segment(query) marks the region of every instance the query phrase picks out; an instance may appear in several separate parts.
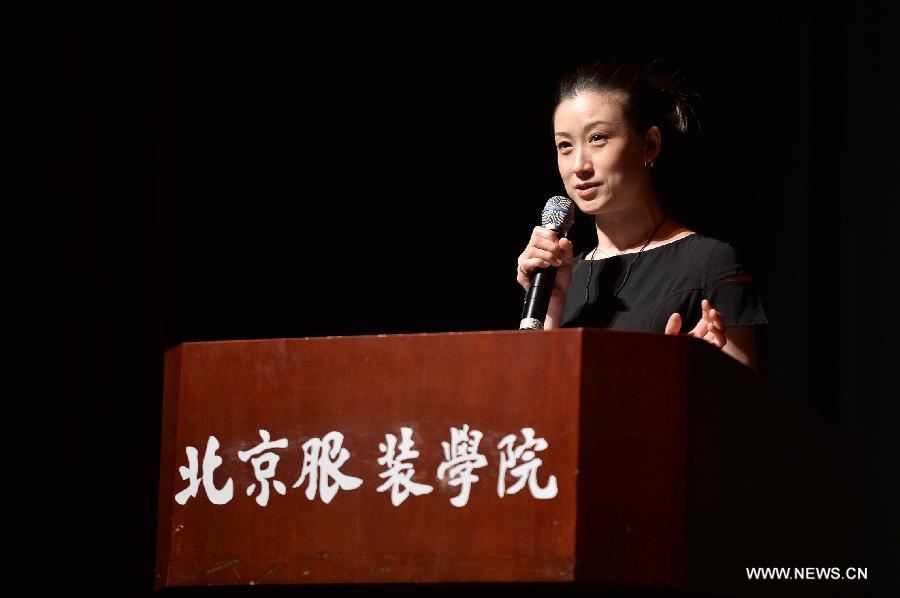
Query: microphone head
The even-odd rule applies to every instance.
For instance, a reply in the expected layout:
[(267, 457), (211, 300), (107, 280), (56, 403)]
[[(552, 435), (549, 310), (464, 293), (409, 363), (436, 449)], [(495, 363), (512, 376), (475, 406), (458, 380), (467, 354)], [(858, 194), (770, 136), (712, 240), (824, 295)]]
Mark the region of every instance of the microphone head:
[(555, 231), (558, 237), (564, 237), (573, 223), (575, 218), (574, 203), (570, 198), (562, 196), (553, 196), (547, 202), (542, 212), (542, 227)]

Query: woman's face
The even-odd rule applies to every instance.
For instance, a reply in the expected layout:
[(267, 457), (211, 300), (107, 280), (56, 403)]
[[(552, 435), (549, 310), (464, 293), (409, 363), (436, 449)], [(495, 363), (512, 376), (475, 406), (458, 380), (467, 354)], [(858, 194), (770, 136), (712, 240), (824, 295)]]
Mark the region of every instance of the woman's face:
[(641, 186), (648, 184), (649, 178), (644, 163), (653, 158), (646, 155), (647, 146), (625, 120), (621, 107), (624, 97), (618, 94), (584, 93), (565, 100), (559, 104), (554, 115), (554, 129), (559, 171), (567, 193), (585, 214), (612, 213), (628, 210), (631, 199), (639, 196)]

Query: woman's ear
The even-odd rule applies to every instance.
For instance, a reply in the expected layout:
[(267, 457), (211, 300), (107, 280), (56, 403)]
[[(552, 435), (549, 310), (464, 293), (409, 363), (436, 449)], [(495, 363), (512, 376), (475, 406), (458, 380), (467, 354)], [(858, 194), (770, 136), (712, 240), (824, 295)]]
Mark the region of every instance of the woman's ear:
[(645, 136), (646, 151), (644, 160), (649, 163), (655, 161), (661, 149), (661, 130), (655, 125), (649, 128)]

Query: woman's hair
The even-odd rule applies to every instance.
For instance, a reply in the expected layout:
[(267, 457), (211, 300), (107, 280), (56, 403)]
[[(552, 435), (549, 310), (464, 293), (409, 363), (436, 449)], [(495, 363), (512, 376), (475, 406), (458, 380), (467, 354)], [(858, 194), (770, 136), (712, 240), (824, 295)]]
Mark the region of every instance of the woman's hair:
[(696, 115), (695, 106), (699, 96), (681, 75), (679, 70), (668, 75), (658, 59), (645, 66), (641, 66), (618, 59), (603, 59), (580, 66), (560, 81), (556, 105), (581, 93), (618, 93), (623, 95), (623, 114), (633, 129), (643, 136), (653, 124), (659, 127), (665, 140), (667, 133), (681, 134), (699, 133), (699, 122)]

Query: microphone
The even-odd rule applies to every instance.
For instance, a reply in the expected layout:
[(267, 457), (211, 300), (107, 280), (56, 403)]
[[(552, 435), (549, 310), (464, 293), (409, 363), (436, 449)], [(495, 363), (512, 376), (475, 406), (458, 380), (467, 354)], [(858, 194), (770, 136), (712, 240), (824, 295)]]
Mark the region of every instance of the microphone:
[[(543, 329), (557, 270), (555, 266), (537, 269), (532, 277), (532, 285), (526, 294), (519, 330), (538, 330)], [(562, 196), (554, 196), (548, 200), (542, 212), (542, 227), (555, 232), (558, 238), (564, 237), (573, 223), (575, 215), (573, 202), (570, 198)]]

